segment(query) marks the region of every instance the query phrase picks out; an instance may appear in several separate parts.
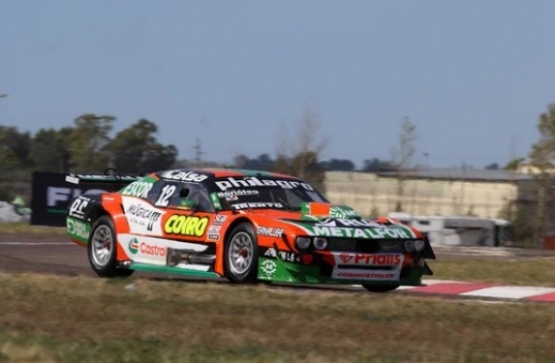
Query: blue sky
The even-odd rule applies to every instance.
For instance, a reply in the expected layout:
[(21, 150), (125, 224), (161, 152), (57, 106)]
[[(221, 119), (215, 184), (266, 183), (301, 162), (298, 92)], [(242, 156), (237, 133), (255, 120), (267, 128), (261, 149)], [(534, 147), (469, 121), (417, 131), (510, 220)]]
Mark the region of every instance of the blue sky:
[(9, 96), (0, 100), (0, 123), (35, 133), (39, 128), (71, 126), (75, 117), (87, 112), (117, 116), (116, 132), (143, 117), (159, 124), (159, 141), (177, 145), (180, 158), (194, 158), (193, 142), (200, 137), (206, 160), (231, 161), (239, 152), (253, 157), (266, 152), (274, 156), (282, 138), (284, 123), (291, 134), (298, 125), (306, 104), (315, 112), (322, 127), (316, 136), (329, 139), (321, 159), (346, 158), (361, 166), (364, 159), (390, 157), (390, 148), (396, 145), (402, 117), (409, 117), (418, 130), (417, 160), (439, 167), (469, 164), (477, 168), (493, 162), (504, 163), (513, 157), (525, 156), (538, 137), (536, 125), (539, 116), (555, 98), (555, 1), (468, 0), (384, 1), (180, 1), (53, 0), (49, 1), (9, 0), (0, 2), (0, 92)]

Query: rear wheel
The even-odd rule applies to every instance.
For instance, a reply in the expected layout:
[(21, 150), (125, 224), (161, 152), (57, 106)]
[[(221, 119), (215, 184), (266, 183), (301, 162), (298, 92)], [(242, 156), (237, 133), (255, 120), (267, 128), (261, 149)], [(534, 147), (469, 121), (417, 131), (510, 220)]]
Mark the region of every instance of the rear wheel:
[(251, 223), (244, 222), (235, 227), (230, 234), (226, 241), (224, 261), (225, 273), (226, 277), (232, 282), (251, 283), (256, 282), (257, 278), (258, 260), (258, 250), (256, 234)]
[(362, 286), (367, 290), (370, 292), (382, 293), (391, 291), (396, 289), (400, 286), (398, 285), (371, 285), (363, 284)]
[(116, 257), (116, 235), (112, 219), (108, 216), (100, 216), (93, 225), (89, 239), (87, 249), (89, 262), (91, 267), (98, 276), (103, 277), (126, 277), (131, 275), (135, 271), (127, 269), (119, 269)]

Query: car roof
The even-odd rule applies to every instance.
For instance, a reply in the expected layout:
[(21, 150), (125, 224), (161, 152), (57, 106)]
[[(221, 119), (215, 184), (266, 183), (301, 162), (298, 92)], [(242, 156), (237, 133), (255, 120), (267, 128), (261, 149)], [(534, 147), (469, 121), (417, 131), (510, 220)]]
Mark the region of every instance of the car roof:
[(254, 176), (259, 177), (281, 178), (294, 179), (299, 179), (295, 177), (290, 175), (279, 173), (260, 170), (247, 169), (231, 168), (178, 168), (174, 169), (171, 169), (153, 173), (159, 175), (163, 172), (167, 171), (182, 172), (186, 173), (189, 172), (205, 174), (212, 174), (215, 178), (236, 177)]

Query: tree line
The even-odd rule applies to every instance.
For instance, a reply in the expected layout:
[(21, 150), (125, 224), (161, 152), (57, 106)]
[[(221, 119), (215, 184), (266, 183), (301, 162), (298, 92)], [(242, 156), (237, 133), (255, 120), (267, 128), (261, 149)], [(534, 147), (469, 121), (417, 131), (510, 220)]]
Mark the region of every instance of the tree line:
[[(28, 182), (33, 171), (61, 172), (100, 172), (111, 166), (122, 173), (131, 173), (138, 174), (175, 167), (204, 166), (187, 160), (179, 160), (177, 146), (170, 144), (164, 144), (157, 139), (158, 127), (155, 122), (143, 118), (138, 120), (126, 128), (112, 135), (116, 120), (115, 116), (87, 113), (76, 117), (72, 125), (59, 128), (42, 128), (32, 135), (29, 131), (21, 131), (17, 127), (0, 125), (0, 181), (13, 181)], [(286, 172), (300, 176), (304, 173), (312, 174), (327, 170), (348, 171), (358, 170), (352, 160), (332, 158), (326, 161), (318, 160), (320, 150), (315, 150), (306, 141), (313, 136), (303, 135), (305, 145), (292, 154), (280, 151), (275, 158), (265, 153), (253, 158), (241, 154), (234, 158), (231, 166), (248, 169), (271, 170)], [(365, 161), (360, 171), (386, 171), (395, 169), (391, 162), (373, 158)], [(223, 165), (223, 163), (205, 162), (208, 166)]]
[[(186, 160), (179, 160), (177, 146), (170, 144), (166, 145), (157, 140), (158, 126), (152, 121), (142, 118), (112, 136), (116, 120), (115, 116), (90, 114), (79, 115), (71, 125), (59, 128), (42, 128), (33, 135), (27, 131), (21, 131), (16, 127), (0, 126), (0, 175), (11, 180), (24, 181), (29, 180), (30, 173), (34, 171), (64, 172), (87, 172), (104, 170), (108, 167), (113, 167), (123, 173), (141, 173), (181, 166), (192, 166), (193, 162)], [(283, 147), (274, 158), (267, 153), (253, 157), (238, 155), (232, 160), (232, 166), (247, 169), (288, 171), (293, 174), (303, 174), (304, 168), (325, 171), (353, 171), (374, 172), (397, 171), (399, 166), (408, 167), (408, 159), (414, 155), (413, 140), (407, 138), (414, 130), (414, 125), (407, 120), (403, 123), (397, 156), (393, 156), (391, 160), (383, 160), (377, 157), (365, 159), (360, 169), (349, 159), (333, 158), (326, 160), (320, 160), (320, 155), (326, 143), (313, 143), (318, 126), (312, 113), (307, 112), (303, 117), (298, 139), (292, 142), (297, 145)], [(500, 167), (496, 164), (491, 164), (486, 169), (496, 169)], [(223, 165), (223, 163), (204, 162), (211, 165)], [(283, 137), (289, 141), (293, 138)]]
[(57, 129), (51, 128), (42, 128), (33, 135), (28, 132), (21, 132), (15, 127), (0, 126), (0, 174), (19, 180), (26, 180), (29, 172), (36, 171), (63, 172), (74, 172), (101, 171), (110, 166), (126, 173), (131, 172), (140, 173), (153, 168), (167, 168), (175, 163), (178, 152), (174, 145), (164, 145), (155, 138), (158, 128), (156, 124), (146, 119), (141, 119), (111, 137), (116, 118), (108, 115), (84, 114), (75, 119), (73, 125)]
[[(198, 166), (194, 161), (178, 158), (178, 150), (175, 145), (162, 143), (157, 139), (158, 127), (155, 122), (142, 118), (120, 131), (114, 134), (114, 127), (117, 120), (115, 116), (86, 113), (75, 118), (72, 125), (56, 128), (49, 127), (40, 129), (32, 135), (29, 131), (23, 131), (14, 126), (0, 126), (0, 200), (12, 197), (12, 187), (20, 183), (29, 184), (32, 173), (38, 171), (67, 173), (92, 172), (102, 172), (108, 168), (113, 168), (123, 174), (145, 174), (153, 171), (181, 167), (224, 166), (224, 163), (205, 162)], [(307, 111), (303, 117), (301, 124), (304, 129), (297, 141), (299, 148), (294, 147), (282, 150), (273, 158), (268, 154), (262, 154), (253, 158), (243, 155), (236, 156), (228, 167), (233, 167), (281, 172), (301, 177), (323, 188), (324, 172), (328, 170), (353, 171), (357, 169), (352, 161), (345, 159), (318, 160), (323, 144), (316, 145), (314, 133), (317, 127), (315, 116)], [(394, 170), (389, 162), (375, 158), (365, 161), (362, 171), (379, 171)]]
[[(155, 122), (142, 118), (120, 131), (114, 134), (114, 127), (117, 120), (115, 116), (90, 113), (83, 114), (75, 118), (72, 125), (59, 128), (43, 128), (32, 134), (27, 131), (21, 131), (16, 127), (0, 126), (0, 197), (10, 195), (9, 186), (17, 182), (30, 183), (32, 172), (41, 171), (66, 173), (73, 172), (102, 172), (108, 168), (113, 168), (124, 174), (145, 174), (153, 171), (181, 167), (221, 166), (280, 172), (303, 178), (324, 190), (324, 176), (326, 171), (346, 171), (379, 172), (397, 171), (414, 167), (413, 163), (415, 134), (415, 125), (407, 118), (402, 120), (398, 143), (392, 151), (391, 160), (384, 160), (375, 157), (366, 159), (359, 169), (350, 159), (334, 158), (321, 161), (321, 154), (327, 143), (325, 139), (320, 139), (320, 125), (315, 113), (306, 108), (292, 135), (283, 134), (279, 140), (277, 154), (273, 157), (265, 152), (253, 158), (242, 154), (235, 156), (230, 163), (204, 161), (200, 166), (194, 161), (178, 158), (178, 150), (175, 145), (162, 143), (157, 139), (158, 127)], [(497, 163), (487, 168), (498, 168)]]

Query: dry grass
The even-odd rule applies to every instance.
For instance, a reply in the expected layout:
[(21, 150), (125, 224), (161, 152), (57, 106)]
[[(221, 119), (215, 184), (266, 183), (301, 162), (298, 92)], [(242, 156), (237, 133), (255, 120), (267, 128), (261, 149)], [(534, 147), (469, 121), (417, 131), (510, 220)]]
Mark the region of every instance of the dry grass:
[(212, 283), (158, 282), (139, 279), (108, 281), (99, 279), (0, 274), (0, 361), (37, 362), (397, 362), (547, 362), (555, 360), (552, 343), (555, 332), (555, 306), (544, 304), (498, 304), (484, 305), (473, 302), (460, 302), (385, 294), (321, 292), (298, 290), (278, 290), (265, 286), (236, 286)]
[(57, 227), (43, 226), (31, 225), (27, 223), (19, 222), (2, 222), (0, 225), (0, 234), (30, 234), (44, 235), (53, 234), (63, 234), (67, 233), (67, 229), (64, 227)]
[(457, 280), (498, 283), (514, 285), (543, 286), (555, 287), (555, 258), (542, 257), (544, 258), (504, 259), (477, 259), (443, 260), (428, 261), (434, 273), (433, 278), (452, 280)]

